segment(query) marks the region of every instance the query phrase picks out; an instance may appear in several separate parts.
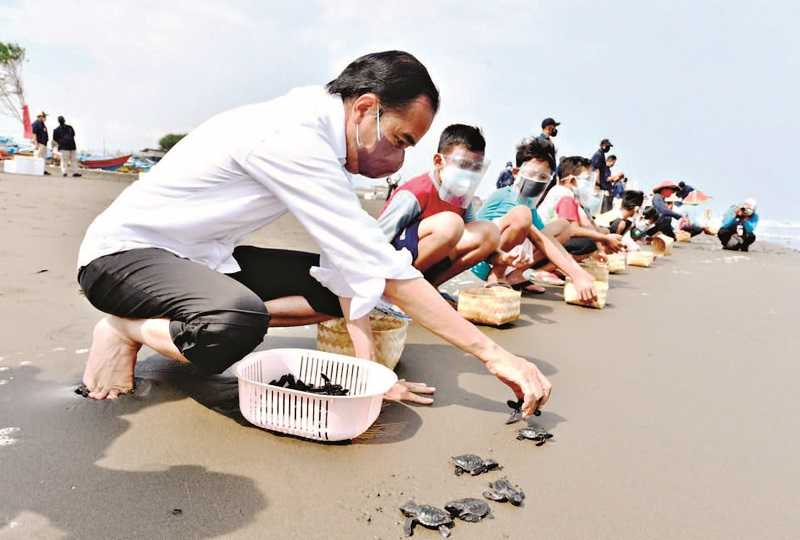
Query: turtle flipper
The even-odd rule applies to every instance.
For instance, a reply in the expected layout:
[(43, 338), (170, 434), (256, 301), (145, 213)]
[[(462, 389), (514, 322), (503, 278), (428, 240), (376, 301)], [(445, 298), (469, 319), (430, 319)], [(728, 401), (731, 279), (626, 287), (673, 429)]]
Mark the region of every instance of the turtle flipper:
[(417, 519), (414, 517), (408, 517), (404, 524), (404, 536), (409, 537), (413, 535), (414, 526), (416, 525)]
[(438, 529), (443, 538), (447, 538), (449, 537), (451, 532), (450, 528), (445, 525), (441, 525)]
[(481, 494), (485, 497), (484, 498), (495, 501), (501, 501), (505, 500), (505, 497), (492, 490), (486, 490)]

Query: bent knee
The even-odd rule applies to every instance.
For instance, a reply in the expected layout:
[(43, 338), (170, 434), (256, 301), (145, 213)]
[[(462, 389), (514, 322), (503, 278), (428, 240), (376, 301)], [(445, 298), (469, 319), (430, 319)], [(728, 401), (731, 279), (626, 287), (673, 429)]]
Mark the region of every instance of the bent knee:
[(421, 222), (421, 226), (424, 230), (421, 232), (434, 235), (449, 243), (455, 244), (459, 241), (463, 234), (465, 229), (465, 224), (463, 218), (454, 212), (446, 211), (427, 218)]
[(217, 308), (198, 313), (185, 322), (173, 321), (171, 328), (174, 342), (185, 357), (205, 373), (220, 373), (242, 358), (260, 344), (267, 332), (269, 317), (265, 304), (254, 294), (235, 295)]

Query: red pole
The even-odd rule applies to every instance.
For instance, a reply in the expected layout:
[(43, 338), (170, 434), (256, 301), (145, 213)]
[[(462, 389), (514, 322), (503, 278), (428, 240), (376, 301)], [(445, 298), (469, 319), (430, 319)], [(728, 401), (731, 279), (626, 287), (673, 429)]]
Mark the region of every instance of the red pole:
[(33, 136), (29, 108), (27, 104), (25, 104), (22, 109), (23, 115), (23, 125), (24, 129), (23, 136), (26, 139), (31, 139)]

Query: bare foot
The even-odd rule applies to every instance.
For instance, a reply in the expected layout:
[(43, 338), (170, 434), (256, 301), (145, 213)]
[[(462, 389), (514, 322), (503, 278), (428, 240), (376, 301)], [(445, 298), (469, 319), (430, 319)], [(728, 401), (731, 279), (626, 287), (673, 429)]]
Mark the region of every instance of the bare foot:
[(116, 399), (119, 395), (128, 393), (133, 390), (133, 377), (138, 351), (142, 346), (123, 335), (121, 331), (114, 326), (114, 317), (106, 317), (100, 320), (96, 325), (93, 332), (93, 339), (83, 377), (83, 382), (89, 391), (88, 397), (92, 399)]

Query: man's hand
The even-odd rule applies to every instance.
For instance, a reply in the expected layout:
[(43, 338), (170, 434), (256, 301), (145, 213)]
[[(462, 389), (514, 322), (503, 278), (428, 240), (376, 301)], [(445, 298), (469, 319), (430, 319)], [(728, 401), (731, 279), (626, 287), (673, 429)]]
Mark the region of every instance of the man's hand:
[(544, 376), (534, 364), (511, 354), (504, 350), (500, 350), (497, 357), (486, 362), (487, 369), (501, 381), (510, 387), (517, 397), (524, 400), (522, 410), (524, 416), (530, 416), (547, 402), (551, 393), (552, 386), (548, 379)]
[(609, 252), (613, 253), (617, 253), (623, 249), (622, 240), (622, 236), (615, 234), (607, 234), (603, 240), (603, 242), (606, 246)]
[(384, 394), (384, 399), (391, 401), (405, 401), (418, 404), (429, 405), (433, 403), (433, 398), (421, 396), (416, 394), (426, 394), (431, 395), (435, 393), (436, 387), (430, 387), (424, 383), (408, 382), (401, 378), (396, 384), (391, 387), (389, 391)]
[(511, 249), (508, 253), (501, 250), (497, 251), (495, 259), (499, 265), (506, 266), (510, 266), (516, 268), (521, 268), (529, 266), (533, 263), (533, 255), (531, 251), (524, 248), (522, 243)]
[(572, 276), (573, 285), (577, 292), (580, 299), (585, 302), (594, 302), (597, 298), (597, 292), (594, 286), (594, 281), (592, 276), (581, 267), (580, 270), (575, 276)]

